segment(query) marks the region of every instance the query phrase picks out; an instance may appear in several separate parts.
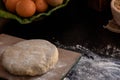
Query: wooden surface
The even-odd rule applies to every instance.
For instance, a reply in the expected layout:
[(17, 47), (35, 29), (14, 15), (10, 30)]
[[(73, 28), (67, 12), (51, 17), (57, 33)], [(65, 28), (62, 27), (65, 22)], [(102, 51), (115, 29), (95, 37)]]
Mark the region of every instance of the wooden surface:
[[(57, 64), (54, 69), (53, 69), (45, 74), (41, 76), (30, 77), (26, 76), (16, 76), (9, 73), (2, 67), (1, 60), (0, 63), (0, 77), (3, 78), (10, 80), (61, 80), (67, 73), (77, 61), (80, 57), (80, 53), (77, 53), (72, 51), (66, 50), (59, 48), (58, 47), (59, 55), (59, 60)], [(25, 40), (23, 39), (12, 36), (4, 34), (0, 34), (0, 55), (1, 55), (6, 47), (16, 43), (20, 41)]]

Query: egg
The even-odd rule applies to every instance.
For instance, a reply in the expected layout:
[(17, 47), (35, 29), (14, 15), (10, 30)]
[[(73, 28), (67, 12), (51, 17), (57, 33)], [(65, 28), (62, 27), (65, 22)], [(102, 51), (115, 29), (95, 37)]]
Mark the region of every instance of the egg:
[(37, 0), (35, 1), (36, 7), (37, 12), (43, 12), (47, 11), (48, 7), (48, 5), (46, 1), (44, 0)]
[(16, 8), (16, 5), (19, 0), (4, 0), (5, 6), (7, 10), (11, 12), (15, 12)]
[(30, 17), (34, 15), (36, 11), (36, 6), (34, 2), (35, 1), (29, 0), (19, 0), (16, 5), (16, 11), (19, 16), (24, 17)]

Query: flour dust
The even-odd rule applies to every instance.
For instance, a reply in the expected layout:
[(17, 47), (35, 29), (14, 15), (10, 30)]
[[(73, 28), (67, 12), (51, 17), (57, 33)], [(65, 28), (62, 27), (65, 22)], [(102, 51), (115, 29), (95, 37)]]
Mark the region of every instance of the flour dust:
[[(100, 56), (94, 53), (88, 49), (80, 45), (71, 46), (67, 46), (63, 45), (58, 42), (55, 43), (59, 46), (57, 47), (59, 47), (67, 49), (73, 50), (77, 51), (76, 50), (82, 54), (82, 56), (78, 62), (67, 74), (64, 78), (63, 80), (120, 80), (120, 60), (118, 59), (117, 59), (110, 57), (106, 57)], [(104, 54), (114, 56), (116, 54), (111, 54), (113, 53), (116, 53), (120, 54), (120, 49), (117, 48), (110, 45), (108, 45), (103, 49), (97, 50), (100, 51), (101, 54)], [(112, 51), (113, 52), (111, 53), (109, 52), (111, 52), (110, 50), (112, 50)]]

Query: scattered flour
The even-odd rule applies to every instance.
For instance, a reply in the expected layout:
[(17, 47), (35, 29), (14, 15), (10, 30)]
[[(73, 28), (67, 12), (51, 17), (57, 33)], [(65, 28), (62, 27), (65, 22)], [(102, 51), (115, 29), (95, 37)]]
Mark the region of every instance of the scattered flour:
[[(103, 47), (95, 48), (97, 47), (88, 48), (93, 52), (94, 52), (99, 55), (102, 56), (109, 57), (118, 58), (119, 60), (120, 56), (120, 48), (117, 47), (113, 45), (109, 44)], [(63, 48), (70, 50), (76, 51), (79, 52), (84, 52), (89, 51), (89, 50), (84, 47), (83, 46), (78, 44), (76, 45), (71, 46), (67, 46), (62, 44), (58, 41), (55, 42), (55, 43), (58, 47)], [(83, 50), (84, 50), (85, 51), (83, 51)]]
[(97, 58), (91, 59), (90, 59), (86, 57), (82, 57), (78, 63), (69, 73), (65, 78), (68, 78), (70, 80), (120, 80), (120, 61), (118, 60), (111, 59), (105, 58), (95, 57)]
[(120, 58), (120, 49), (115, 46), (114, 46), (110, 44), (109, 44), (104, 47), (102, 47), (98, 49), (95, 48), (91, 49), (94, 53), (95, 52), (100, 55), (103, 56), (116, 58)]
[[(100, 49), (93, 48), (93, 50), (91, 51), (98, 52), (96, 53), (98, 54), (94, 54), (94, 53), (82, 46), (78, 44), (74, 46), (67, 46), (63, 45), (58, 42), (56, 42), (56, 46), (57, 44), (58, 46), (59, 47), (72, 50), (80, 52), (82, 55), (81, 59), (78, 62), (65, 77), (63, 80), (120, 80), (120, 60), (118, 59), (116, 59), (113, 57), (120, 56), (120, 49), (116, 47), (109, 44), (106, 46)], [(96, 55), (99, 54), (103, 54), (103, 56)], [(105, 56), (109, 55), (108, 56), (110, 57), (103, 57)]]

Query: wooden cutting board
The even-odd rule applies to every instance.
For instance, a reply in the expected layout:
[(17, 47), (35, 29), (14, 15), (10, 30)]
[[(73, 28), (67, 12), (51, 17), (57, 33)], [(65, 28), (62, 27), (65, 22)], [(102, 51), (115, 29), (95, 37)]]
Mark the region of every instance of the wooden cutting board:
[[(2, 67), (1, 61), (0, 59), (0, 77), (8, 80), (61, 80), (67, 73), (78, 60), (80, 57), (80, 53), (75, 52), (59, 48), (58, 47), (59, 55), (59, 60), (57, 64), (54, 69), (53, 69), (41, 76), (27, 77), (29, 76), (17, 76), (13, 75), (8, 72)], [(6, 47), (14, 44), (20, 41), (25, 40), (23, 39), (12, 36), (4, 34), (0, 34), (0, 56)], [(1, 55), (0, 58), (1, 59)]]

